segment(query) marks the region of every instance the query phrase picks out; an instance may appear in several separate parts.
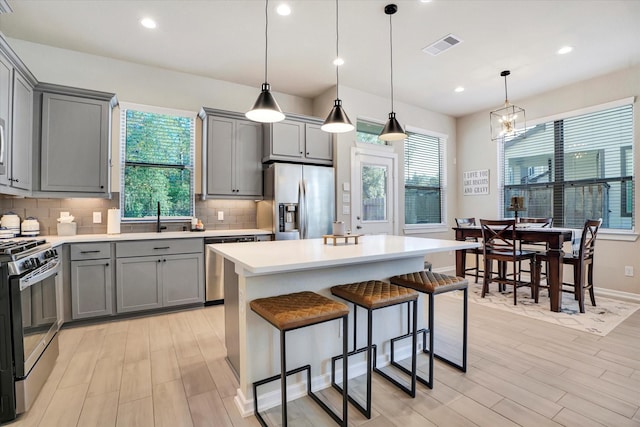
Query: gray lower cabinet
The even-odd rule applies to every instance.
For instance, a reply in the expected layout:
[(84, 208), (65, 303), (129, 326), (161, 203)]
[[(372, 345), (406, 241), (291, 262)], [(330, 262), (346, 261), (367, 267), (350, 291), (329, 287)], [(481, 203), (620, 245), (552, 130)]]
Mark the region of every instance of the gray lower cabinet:
[(80, 243), (70, 245), (71, 273), (70, 277), (71, 289), (71, 315), (74, 320), (113, 315), (113, 264), (111, 250), (111, 244), (106, 242), (97, 242), (95, 243)]
[(121, 313), (159, 308), (163, 306), (161, 271), (161, 267), (162, 259), (157, 257), (131, 257), (117, 259), (116, 267), (117, 275), (116, 285), (117, 299), (117, 312)]
[(112, 291), (113, 287), (112, 278), (112, 265), (109, 259), (103, 259), (99, 260), (91, 260), (71, 261), (72, 307), (72, 318), (73, 320), (104, 316), (108, 316), (113, 314), (113, 298)]
[(117, 312), (122, 313), (149, 310), (158, 308), (204, 302), (204, 274), (203, 239), (176, 239), (122, 242), (116, 244), (116, 276)]

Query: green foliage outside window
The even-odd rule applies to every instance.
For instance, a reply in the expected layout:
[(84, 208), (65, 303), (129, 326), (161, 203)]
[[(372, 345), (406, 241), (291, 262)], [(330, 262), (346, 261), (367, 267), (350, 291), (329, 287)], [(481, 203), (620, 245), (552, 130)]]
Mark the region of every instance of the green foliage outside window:
[(130, 219), (156, 217), (158, 202), (160, 202), (162, 217), (193, 217), (193, 172), (194, 119), (192, 118), (131, 110), (123, 110), (123, 118), (126, 122), (125, 129), (126, 136), (123, 146), (124, 159), (123, 166), (123, 188), (121, 199), (122, 217)]

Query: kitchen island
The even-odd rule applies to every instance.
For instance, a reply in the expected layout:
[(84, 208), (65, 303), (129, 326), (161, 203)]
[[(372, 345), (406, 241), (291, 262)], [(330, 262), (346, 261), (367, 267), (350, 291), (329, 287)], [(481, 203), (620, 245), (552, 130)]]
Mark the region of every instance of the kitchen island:
[[(209, 249), (225, 257), (225, 338), (228, 360), (238, 377), (240, 386), (235, 399), (236, 404), (243, 415), (252, 414), (252, 382), (279, 373), (279, 334), (274, 328), (249, 309), (249, 302), (253, 299), (300, 291), (313, 291), (331, 298), (330, 286), (366, 280), (384, 280), (394, 275), (423, 270), (425, 256), (431, 253), (478, 247), (478, 243), (382, 235), (361, 237), (359, 244), (325, 245), (322, 239), (297, 240), (217, 245), (208, 245)], [(292, 368), (310, 363), (312, 367), (313, 389), (330, 386), (331, 357), (341, 352), (341, 328), (334, 321), (301, 330), (290, 332), (287, 359), (288, 368)], [(374, 343), (405, 332), (407, 306), (402, 305), (376, 313)], [(295, 398), (305, 394), (304, 382), (298, 377), (291, 377), (289, 381), (290, 397)], [(278, 404), (279, 391), (264, 399), (266, 406)], [(388, 345), (378, 347), (378, 359), (384, 363)], [(350, 366), (350, 376), (359, 375), (365, 366)], [(366, 316), (361, 316), (358, 323), (359, 330), (366, 330)]]

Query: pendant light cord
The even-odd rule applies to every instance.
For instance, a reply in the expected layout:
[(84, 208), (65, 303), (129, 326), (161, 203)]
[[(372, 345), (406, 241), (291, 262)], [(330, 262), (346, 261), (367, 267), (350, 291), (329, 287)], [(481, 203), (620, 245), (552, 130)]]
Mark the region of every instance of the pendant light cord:
[(390, 38), (389, 36), (390, 42), (390, 64), (391, 86), (391, 111), (393, 114), (394, 110), (394, 101), (393, 68), (393, 43), (392, 39), (393, 35), (392, 26), (392, 14), (390, 14), (389, 17), (390, 23), (389, 21)]
[(508, 105), (508, 101), (507, 84), (507, 75), (504, 76), (505, 94), (505, 105)]
[(339, 99), (339, 63), (337, 62), (339, 59), (339, 13), (338, 0), (336, 0), (336, 99)]
[(268, 60), (268, 0), (265, 0), (265, 71), (264, 69), (265, 78), (264, 82), (268, 84), (268, 70), (267, 66)]

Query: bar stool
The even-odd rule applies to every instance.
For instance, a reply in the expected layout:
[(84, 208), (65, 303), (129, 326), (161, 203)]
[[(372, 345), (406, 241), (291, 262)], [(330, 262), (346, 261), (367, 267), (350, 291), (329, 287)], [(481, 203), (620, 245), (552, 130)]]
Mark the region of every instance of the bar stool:
[[(419, 294), (413, 290), (376, 280), (361, 282), (335, 286), (331, 288), (332, 294), (354, 304), (353, 350), (346, 355), (332, 357), (332, 386), (340, 391), (346, 390), (346, 382), (342, 388), (335, 382), (335, 362), (340, 359), (367, 351), (366, 392), (366, 402), (364, 406), (348, 395), (349, 401), (368, 418), (371, 418), (371, 375), (373, 370), (411, 396), (415, 398), (417, 360), (416, 356), (417, 348), (417, 337), (415, 332), (417, 327), (417, 301)], [(412, 370), (412, 374), (410, 387), (405, 386), (376, 367), (376, 346), (373, 342), (372, 314), (374, 310), (405, 303), (412, 302), (413, 314)], [(367, 309), (368, 320), (367, 325), (367, 346), (357, 350), (357, 306)]]
[(348, 381), (347, 368), (347, 363), (344, 363), (343, 372), (343, 381), (345, 385), (345, 390), (342, 394), (343, 406), (342, 419), (334, 412), (311, 391), (311, 366), (307, 365), (288, 371), (286, 369), (286, 343), (285, 336), (286, 332), (329, 321), (339, 319), (343, 319), (343, 356), (347, 361), (348, 343), (348, 307), (344, 304), (310, 291), (294, 293), (258, 299), (249, 302), (251, 309), (280, 331), (280, 351), (281, 373), (253, 383), (254, 405), (255, 415), (262, 426), (268, 426), (258, 410), (258, 400), (257, 387), (279, 379), (281, 380), (281, 399), (282, 425), (287, 427), (287, 398), (286, 377), (303, 371), (307, 371), (307, 393), (337, 424), (347, 427), (347, 409), (348, 403), (346, 386)]
[[(422, 376), (417, 376), (418, 381), (430, 388), (433, 388), (433, 362), (434, 356), (448, 364), (466, 373), (467, 357), (467, 343), (468, 303), (467, 299), (468, 289), (468, 281), (464, 278), (446, 275), (429, 271), (421, 271), (412, 273), (395, 276), (390, 279), (391, 283), (404, 287), (410, 288), (428, 295), (428, 305), (429, 309), (428, 320), (428, 328), (420, 329), (417, 333), (423, 333), (423, 345), (422, 351), (429, 355), (429, 376), (426, 380)], [(462, 354), (462, 364), (458, 364), (446, 358), (435, 353), (434, 344), (434, 296), (456, 290), (463, 290), (463, 331)], [(408, 370), (395, 362), (392, 350), (392, 358), (391, 363), (406, 373), (411, 374)], [(392, 339), (392, 345), (395, 341), (407, 338), (409, 335), (405, 335)], [(426, 335), (429, 331), (429, 348), (426, 347)]]

